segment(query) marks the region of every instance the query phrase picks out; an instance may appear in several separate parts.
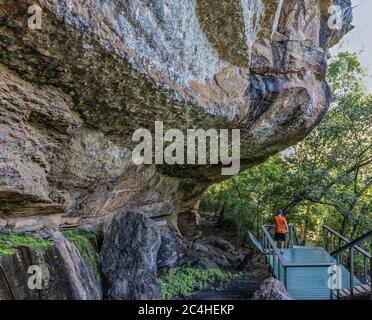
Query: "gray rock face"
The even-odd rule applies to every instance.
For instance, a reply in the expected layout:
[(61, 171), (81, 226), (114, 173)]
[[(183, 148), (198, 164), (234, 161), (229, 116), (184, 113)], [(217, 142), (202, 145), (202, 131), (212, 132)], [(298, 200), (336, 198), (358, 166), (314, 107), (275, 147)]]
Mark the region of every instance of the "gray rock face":
[(159, 273), (166, 270), (172, 269), (176, 266), (178, 261), (184, 256), (184, 248), (182, 244), (181, 239), (175, 232), (171, 230), (167, 227), (163, 227), (161, 230), (161, 243), (157, 255), (157, 269)]
[[(227, 178), (221, 175), (221, 165), (207, 166), (135, 166), (131, 160), (132, 133), (141, 127), (153, 130), (155, 120), (163, 120), (165, 128), (177, 128), (184, 132), (189, 128), (241, 128), (241, 169), (252, 166), (302, 139), (322, 118), (328, 107), (328, 89), (325, 79), (327, 49), (351, 28), (351, 15), (347, 15), (341, 30), (328, 30), (328, 9), (331, 1), (304, 0), (288, 1), (256, 0), (194, 0), (110, 1), (100, 2), (89, 0), (7, 0), (0, 2), (0, 140), (3, 147), (0, 151), (0, 215), (9, 226), (15, 217), (63, 214), (63, 223), (107, 225), (113, 212), (124, 209), (141, 212), (149, 216), (165, 216), (191, 210), (208, 184)], [(41, 30), (27, 28), (28, 7), (35, 4), (41, 7)], [(345, 10), (350, 7), (350, 0), (337, 0)]]
[(161, 242), (161, 238), (159, 229), (151, 219), (137, 213), (129, 212), (122, 214), (118, 214), (112, 222), (104, 240), (101, 252), (102, 256), (102, 271), (107, 281), (107, 293), (109, 299), (121, 299), (125, 300), (138, 299), (160, 299), (160, 289), (157, 280), (157, 255)]
[(292, 300), (292, 299), (288, 294), (282, 282), (281, 282), (274, 278), (269, 278), (264, 280), (260, 287), (254, 294), (252, 298), (252, 300)]
[[(82, 256), (74, 244), (64, 238), (62, 234), (58, 232), (51, 231), (49, 239), (55, 243), (53, 247), (46, 249), (33, 249), (26, 247), (22, 247), (16, 250), (14, 254), (0, 255), (0, 300), (64, 300), (68, 299), (77, 300), (97, 300), (102, 299), (102, 289), (90, 265)], [(40, 283), (41, 287), (38, 287), (38, 274), (34, 268), (35, 266), (40, 268)]]

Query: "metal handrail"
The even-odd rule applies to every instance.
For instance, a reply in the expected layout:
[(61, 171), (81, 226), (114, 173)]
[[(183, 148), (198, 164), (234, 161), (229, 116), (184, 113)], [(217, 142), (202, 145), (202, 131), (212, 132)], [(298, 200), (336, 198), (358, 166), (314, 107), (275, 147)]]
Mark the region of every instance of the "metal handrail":
[[(269, 232), (268, 229), (273, 227), (273, 225), (262, 225), (262, 229), (264, 237), (263, 240), (263, 252), (267, 254), (266, 250), (272, 248), (273, 253), (272, 270), (275, 276), (275, 264), (276, 266), (275, 257), (276, 256), (278, 261), (277, 264), (277, 273), (279, 281), (280, 279), (280, 273), (281, 271), (280, 266), (282, 266), (284, 275), (283, 280), (285, 288), (289, 289), (288, 288), (287, 283), (287, 268), (318, 267), (328, 267), (336, 265), (334, 262), (326, 263), (292, 263), (286, 262), (283, 256), (276, 245)], [(291, 232), (291, 238), (292, 246), (294, 238), (293, 236), (294, 232), (294, 228), (293, 224), (288, 225)], [(268, 241), (269, 246), (266, 245)]]
[(262, 229), (271, 247), (272, 247), (280, 262), (283, 267), (315, 267), (328, 266), (332, 266), (336, 264), (336, 263), (331, 262), (327, 263), (300, 263), (302, 264), (287, 262), (285, 261), (282, 254), (281, 254), (276, 245), (270, 234), (267, 230), (268, 227), (272, 227), (272, 225), (264, 225), (263, 224)]
[(254, 235), (249, 231), (248, 232), (248, 236), (251, 241), (262, 254), (264, 251), (262, 245)]
[[(371, 259), (371, 255), (369, 253), (362, 249), (358, 246), (356, 245), (363, 241), (372, 236), (372, 230), (354, 240), (350, 241), (336, 250), (330, 253), (333, 256), (335, 256), (348, 249), (352, 247), (364, 255), (368, 258)], [(358, 249), (359, 247), (359, 251)]]
[[(286, 242), (289, 243), (291, 243), (292, 248), (294, 244), (298, 245), (299, 242), (294, 230), (294, 225), (295, 224), (291, 223), (287, 225), (289, 230), (290, 236)], [(268, 228), (275, 228), (275, 225), (273, 224), (267, 224), (263, 226), (266, 226)]]
[[(287, 266), (287, 264), (284, 259), (282, 254), (281, 253), (278, 249), (275, 243), (270, 234), (267, 230), (267, 227), (273, 227), (270, 225), (263, 225), (262, 228), (264, 234), (269, 242), (269, 243), (274, 251), (280, 262), (282, 266)], [(265, 248), (264, 249), (265, 251)]]
[[(295, 241), (295, 244), (298, 245), (301, 243), (299, 241), (297, 235), (294, 230), (293, 228), (292, 233), (292, 235)], [(294, 227), (295, 226), (291, 227), (294, 228)]]
[[(372, 255), (365, 250), (358, 246), (358, 244), (370, 238), (372, 239), (372, 229), (356, 239), (352, 240), (349, 239), (332, 229), (327, 226), (323, 225), (323, 244), (326, 250), (325, 234), (324, 230), (330, 232), (346, 243), (330, 253), (336, 260), (338, 265), (341, 264), (342, 266), (343, 255), (344, 251), (350, 250), (350, 259), (349, 263), (350, 271), (349, 283), (349, 287), (351, 298), (355, 297), (354, 296), (354, 255), (355, 251), (361, 253), (364, 257), (364, 277), (366, 282), (367, 266), (366, 259), (370, 259), (370, 275), (372, 279), (372, 261), (371, 257)], [(339, 295), (339, 291), (337, 288), (337, 296)], [(372, 248), (372, 241), (371, 243), (371, 250)]]
[[(287, 268), (320, 267), (326, 267), (335, 266), (340, 264), (340, 255), (342, 257), (343, 251), (350, 249), (350, 293), (352, 298), (354, 295), (354, 250), (363, 254), (365, 263), (367, 258), (370, 259), (370, 264), (372, 269), (372, 262), (371, 255), (365, 250), (358, 246), (359, 243), (372, 236), (372, 230), (357, 239), (352, 241), (330, 228), (324, 225), (323, 230), (327, 230), (341, 239), (346, 244), (335, 250), (330, 253), (333, 258), (334, 262), (322, 263), (296, 263), (286, 262), (281, 252), (278, 248), (269, 231), (270, 229), (276, 226), (267, 224), (261, 226), (263, 234), (262, 248), (264, 253), (268, 255), (272, 255), (272, 263), (270, 262), (272, 272), (274, 276), (280, 280), (283, 279), (281, 276), (283, 271), (284, 275), (284, 285), (287, 289)], [(289, 244), (293, 246), (296, 237), (293, 224), (289, 224), (288, 226), (290, 234)], [(334, 289), (330, 289), (331, 299), (334, 293)], [(323, 243), (325, 246), (325, 232), (323, 232)], [(339, 294), (339, 289), (337, 289), (337, 297)], [(255, 240), (259, 243), (257, 239), (252, 235)], [(277, 266), (277, 275), (275, 275), (276, 268)], [(372, 270), (370, 271), (372, 278)]]
[[(274, 276), (275, 276), (275, 268), (277, 264), (277, 276), (279, 280), (283, 279), (284, 287), (288, 290), (287, 276), (288, 278), (288, 268), (303, 268), (328, 267), (336, 265), (336, 262), (322, 263), (300, 263), (286, 262), (282, 254), (279, 250), (271, 235), (268, 230), (268, 229), (273, 227), (275, 225), (262, 225), (263, 238), (263, 242), (262, 247), (264, 253), (269, 254), (268, 250), (272, 249), (271, 255), (273, 255), (272, 259), (272, 264), (271, 268)], [(294, 226), (293, 224), (289, 224), (288, 227), (290, 231), (290, 242), (293, 247), (294, 240), (296, 240)], [(281, 278), (281, 273), (283, 270), (283, 278)], [(276, 256), (277, 258), (277, 263), (276, 262)]]
[[(338, 232), (331, 228), (326, 225), (323, 225), (323, 230), (325, 229), (329, 232), (333, 234), (339, 238), (347, 244), (351, 242), (351, 240), (346, 237), (342, 235)], [(354, 249), (361, 253), (369, 258), (371, 258), (370, 254), (362, 248), (356, 245)], [(325, 233), (323, 231), (323, 237), (325, 236)], [(330, 253), (333, 254), (333, 252), (338, 251), (336, 250)], [(323, 238), (323, 240), (324, 243), (324, 239)]]

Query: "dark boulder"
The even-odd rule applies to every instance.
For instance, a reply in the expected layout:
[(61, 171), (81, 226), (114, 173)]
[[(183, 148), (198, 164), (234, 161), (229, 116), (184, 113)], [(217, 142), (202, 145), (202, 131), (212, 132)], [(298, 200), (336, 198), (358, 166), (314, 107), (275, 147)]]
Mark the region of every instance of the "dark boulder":
[(159, 228), (153, 220), (140, 214), (131, 212), (122, 214), (118, 214), (113, 220), (106, 235), (105, 236), (101, 252), (102, 262), (102, 271), (107, 283), (107, 299), (128, 300), (160, 299), (160, 289), (157, 279), (157, 254), (160, 247), (161, 237)]

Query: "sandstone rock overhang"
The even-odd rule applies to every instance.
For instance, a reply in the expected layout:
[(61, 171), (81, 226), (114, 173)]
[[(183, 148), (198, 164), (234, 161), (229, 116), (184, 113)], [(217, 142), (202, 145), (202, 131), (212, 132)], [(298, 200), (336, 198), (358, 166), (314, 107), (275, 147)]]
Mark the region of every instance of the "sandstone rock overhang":
[[(336, 31), (328, 29), (328, 8), (333, 2), (348, 11), (350, 0), (307, 0), (285, 1), (261, 0), (222, 0), (217, 3), (212, 0), (137, 0), (100, 2), (91, 0), (6, 0), (0, 2), (0, 106), (0, 136), (2, 147), (0, 151), (0, 216), (64, 213), (71, 215), (95, 217), (141, 202), (141, 208), (153, 216), (161, 216), (192, 207), (198, 194), (209, 184), (222, 179), (219, 166), (158, 166), (136, 167), (130, 162), (131, 134), (140, 127), (153, 129), (155, 120), (163, 121), (166, 128), (186, 129), (191, 128), (241, 128), (241, 155), (242, 169), (256, 164), (304, 138), (322, 118), (329, 105), (329, 91), (325, 79), (328, 47), (338, 41), (343, 34), (351, 29), (351, 15), (347, 16), (340, 30)], [(32, 30), (26, 25), (30, 17), (28, 7), (37, 4), (42, 10), (41, 30)]]

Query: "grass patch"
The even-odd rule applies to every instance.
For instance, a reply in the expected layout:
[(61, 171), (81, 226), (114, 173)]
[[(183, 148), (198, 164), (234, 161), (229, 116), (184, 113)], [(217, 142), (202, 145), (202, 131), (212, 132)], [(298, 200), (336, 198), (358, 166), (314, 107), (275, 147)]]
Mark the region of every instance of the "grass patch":
[(161, 289), (161, 298), (164, 300), (169, 300), (177, 296), (186, 296), (194, 292), (207, 288), (215, 282), (243, 278), (243, 273), (232, 272), (226, 272), (216, 268), (208, 269), (204, 269), (193, 267), (177, 267), (174, 272), (169, 272), (164, 274), (159, 277), (159, 281)]
[(91, 267), (96, 277), (97, 281), (101, 281), (100, 273), (98, 268), (98, 264), (96, 252), (93, 246), (93, 243), (97, 244), (97, 234), (93, 232), (89, 231), (82, 230), (76, 229), (72, 229), (70, 230), (63, 230), (62, 232), (66, 238), (74, 243), (83, 257), (88, 263)]
[(0, 234), (0, 255), (10, 255), (15, 253), (17, 248), (22, 247), (27, 247), (33, 249), (43, 249), (45, 250), (54, 246), (54, 242), (33, 236), (21, 233), (11, 232), (9, 233)]

